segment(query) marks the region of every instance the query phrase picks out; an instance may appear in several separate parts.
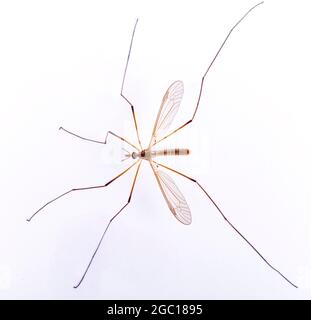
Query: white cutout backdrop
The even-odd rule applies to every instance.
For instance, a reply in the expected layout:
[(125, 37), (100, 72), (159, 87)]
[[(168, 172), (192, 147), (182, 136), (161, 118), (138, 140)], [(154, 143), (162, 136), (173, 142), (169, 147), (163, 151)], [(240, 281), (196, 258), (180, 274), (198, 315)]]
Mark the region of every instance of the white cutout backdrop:
[(148, 165), (143, 164), (131, 204), (112, 226), (84, 282), (78, 290), (71, 289), (81, 276), (108, 221), (127, 200), (134, 171), (105, 189), (71, 194), (48, 207), (29, 224), (25, 220), (45, 202), (71, 188), (103, 184), (124, 168), (113, 157), (121, 146), (114, 139), (107, 147), (81, 141), (57, 130), (61, 126), (91, 138), (104, 139), (107, 129), (135, 138), (129, 107), (119, 96), (120, 86), (134, 20), (139, 19), (124, 91), (135, 105), (143, 143), (148, 143), (152, 125), (165, 90), (174, 80), (184, 80), (185, 93), (182, 105), (173, 127), (188, 119), (194, 109), (202, 75), (229, 29), (256, 1), (220, 1), (8, 1), (0, 3), (0, 195), (0, 299), (31, 299), (126, 299), (170, 298), (175, 299), (294, 299), (311, 298), (310, 139), (310, 47), (309, 40), (310, 22), (308, 1), (267, 1), (253, 12), (235, 31), (206, 79), (201, 105), (194, 124), (172, 140), (172, 146), (190, 147), (194, 150), (190, 158), (167, 161), (175, 168), (198, 179), (208, 190), (232, 222), (253, 242), (269, 261), (300, 287), (295, 290), (269, 268), (224, 221), (202, 192), (192, 183), (172, 174), (179, 187), (185, 194), (193, 215), (193, 225), (186, 227), (177, 222), (169, 211)]

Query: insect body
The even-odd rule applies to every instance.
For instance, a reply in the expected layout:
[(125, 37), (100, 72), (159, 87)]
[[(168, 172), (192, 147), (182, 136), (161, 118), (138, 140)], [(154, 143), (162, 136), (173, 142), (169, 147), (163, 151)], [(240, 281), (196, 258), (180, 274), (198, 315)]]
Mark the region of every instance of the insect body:
[[(138, 158), (151, 161), (150, 160), (153, 158), (163, 156), (183, 156), (188, 155), (190, 154), (190, 150), (185, 148), (172, 148), (168, 149), (154, 150), (146, 149), (148, 150), (143, 150), (139, 153), (133, 152), (130, 156), (134, 159)], [(128, 154), (124, 156), (128, 157)]]
[(293, 286), (298, 287), (271, 265), (255, 247), (251, 242), (244, 237), (241, 233), (227, 218), (219, 207), (206, 190), (197, 180), (192, 178), (187, 175), (155, 161), (155, 157), (166, 156), (186, 156), (191, 152), (186, 148), (173, 148), (156, 150), (156, 145), (190, 124), (194, 119), (199, 106), (205, 78), (227, 40), (232, 32), (245, 17), (256, 7), (262, 3), (262, 2), (249, 9), (229, 32), (203, 76), (195, 109), (192, 118), (176, 129), (168, 133), (168, 131), (179, 109), (183, 95), (184, 89), (182, 81), (175, 81), (167, 90), (163, 97), (156, 119), (149, 144), (147, 148), (143, 148), (140, 141), (139, 132), (134, 107), (128, 98), (124, 95), (123, 91), (124, 83), (129, 61), (132, 45), (137, 23), (135, 24), (132, 36), (121, 87), (121, 96), (130, 106), (136, 131), (138, 146), (117, 134), (108, 130), (105, 141), (100, 141), (82, 137), (61, 127), (60, 129), (72, 135), (84, 140), (106, 145), (109, 135), (122, 141), (135, 151), (130, 152), (124, 149), (126, 152), (124, 160), (136, 160), (130, 166), (106, 183), (101, 185), (81, 188), (75, 188), (65, 192), (57, 197), (48, 202), (36, 211), (28, 220), (29, 221), (40, 211), (48, 205), (62, 197), (72, 192), (106, 187), (133, 168), (136, 167), (136, 171), (127, 203), (111, 218), (102, 235), (99, 242), (81, 279), (75, 287), (76, 288), (80, 285), (88, 271), (91, 264), (101, 244), (110, 225), (127, 206), (131, 201), (133, 192), (142, 161), (144, 160), (148, 161), (158, 183), (160, 189), (169, 209), (177, 220), (186, 225), (190, 224), (192, 219), (190, 209), (183, 195), (168, 172), (172, 172), (189, 180), (198, 186), (212, 203), (223, 218), (230, 226), (260, 257), (267, 265)]

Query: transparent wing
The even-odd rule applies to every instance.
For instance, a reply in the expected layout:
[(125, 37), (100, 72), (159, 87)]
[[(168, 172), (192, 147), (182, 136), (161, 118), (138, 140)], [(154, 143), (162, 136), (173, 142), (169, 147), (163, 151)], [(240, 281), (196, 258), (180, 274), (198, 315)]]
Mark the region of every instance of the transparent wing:
[(183, 81), (176, 81), (170, 85), (163, 97), (161, 104), (155, 123), (150, 143), (150, 147), (157, 141), (159, 137), (163, 136), (164, 132), (168, 129), (172, 122), (178, 110), (183, 96), (184, 90)]
[(190, 209), (183, 195), (171, 177), (166, 173), (158, 169), (155, 164), (151, 163), (156, 179), (157, 180), (162, 193), (166, 201), (169, 208), (177, 220), (186, 225), (191, 224), (192, 220), (191, 213)]

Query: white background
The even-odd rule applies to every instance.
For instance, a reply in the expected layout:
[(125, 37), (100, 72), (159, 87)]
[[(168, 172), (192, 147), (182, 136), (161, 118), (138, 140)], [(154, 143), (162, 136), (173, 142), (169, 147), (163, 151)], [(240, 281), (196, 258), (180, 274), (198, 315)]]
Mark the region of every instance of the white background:
[(159, 298), (190, 299), (291, 299), (311, 298), (310, 137), (310, 19), (308, 1), (267, 1), (256, 9), (235, 31), (207, 77), (200, 108), (194, 123), (178, 135), (178, 141), (171, 146), (192, 147), (192, 157), (164, 162), (197, 179), (206, 188), (228, 217), (271, 263), (298, 285), (299, 289), (293, 288), (265, 264), (245, 242), (229, 227), (199, 188), (189, 181), (172, 174), (176, 182), (187, 198), (193, 217), (192, 226), (183, 226), (170, 213), (147, 163), (143, 164), (131, 202), (124, 213), (113, 224), (84, 282), (78, 290), (71, 288), (81, 276), (108, 221), (127, 201), (134, 170), (105, 189), (78, 192), (56, 201), (28, 224), (25, 219), (47, 201), (72, 188), (104, 184), (130, 163), (116, 163), (115, 156), (121, 145), (114, 139), (106, 146), (84, 142), (58, 130), (59, 125), (90, 138), (103, 139), (108, 129), (135, 139), (129, 106), (118, 96), (131, 34), (135, 19), (139, 19), (124, 92), (134, 103), (144, 146), (148, 143), (152, 125), (165, 90), (175, 80), (183, 80), (185, 87), (184, 100), (172, 128), (188, 120), (194, 109), (202, 75), (230, 28), (256, 1), (0, 1), (0, 8), (0, 182), (0, 298), (75, 299)]

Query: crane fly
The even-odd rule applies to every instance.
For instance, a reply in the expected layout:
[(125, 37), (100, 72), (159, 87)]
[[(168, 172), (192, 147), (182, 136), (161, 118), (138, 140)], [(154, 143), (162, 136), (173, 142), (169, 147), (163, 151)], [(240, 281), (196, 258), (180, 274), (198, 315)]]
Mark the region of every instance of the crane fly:
[(201, 184), (196, 180), (187, 175), (155, 161), (155, 158), (162, 156), (187, 156), (190, 152), (188, 148), (161, 149), (157, 150), (153, 148), (160, 142), (166, 139), (193, 122), (199, 106), (205, 78), (228, 39), (232, 32), (249, 13), (263, 2), (260, 2), (247, 11), (235, 24), (230, 30), (212, 60), (202, 78), (195, 109), (192, 118), (176, 129), (168, 133), (168, 130), (179, 109), (183, 97), (184, 87), (182, 81), (176, 81), (170, 85), (163, 97), (156, 119), (148, 147), (144, 149), (141, 143), (134, 107), (128, 98), (124, 95), (123, 91), (134, 37), (138, 20), (136, 20), (132, 34), (130, 45), (122, 81), (120, 94), (130, 107), (136, 132), (138, 145), (131, 142), (112, 131), (108, 131), (104, 141), (95, 140), (83, 137), (68, 130), (62, 127), (60, 129), (78, 138), (88, 141), (101, 144), (106, 144), (109, 136), (113, 137), (120, 140), (132, 148), (132, 152), (125, 150), (124, 160), (130, 159), (135, 162), (129, 166), (115, 177), (103, 185), (71, 189), (51, 200), (38, 209), (27, 221), (29, 221), (39, 212), (48, 205), (66, 195), (72, 192), (86, 190), (102, 188), (106, 187), (135, 167), (136, 171), (134, 177), (131, 187), (129, 197), (126, 203), (110, 220), (104, 231), (96, 248), (80, 280), (74, 288), (79, 287), (85, 277), (102, 242), (110, 225), (129, 204), (131, 200), (138, 174), (143, 160), (148, 162), (153, 172), (162, 194), (167, 204), (169, 209), (177, 220), (186, 225), (190, 225), (192, 220), (190, 209), (184, 196), (172, 178), (167, 172), (171, 172), (181, 176), (189, 180), (198, 186), (212, 203), (223, 218), (230, 226), (260, 257), (265, 263), (291, 285), (296, 288), (298, 287), (282, 274), (279, 270), (272, 266), (247, 238), (229, 221), (220, 208)]

